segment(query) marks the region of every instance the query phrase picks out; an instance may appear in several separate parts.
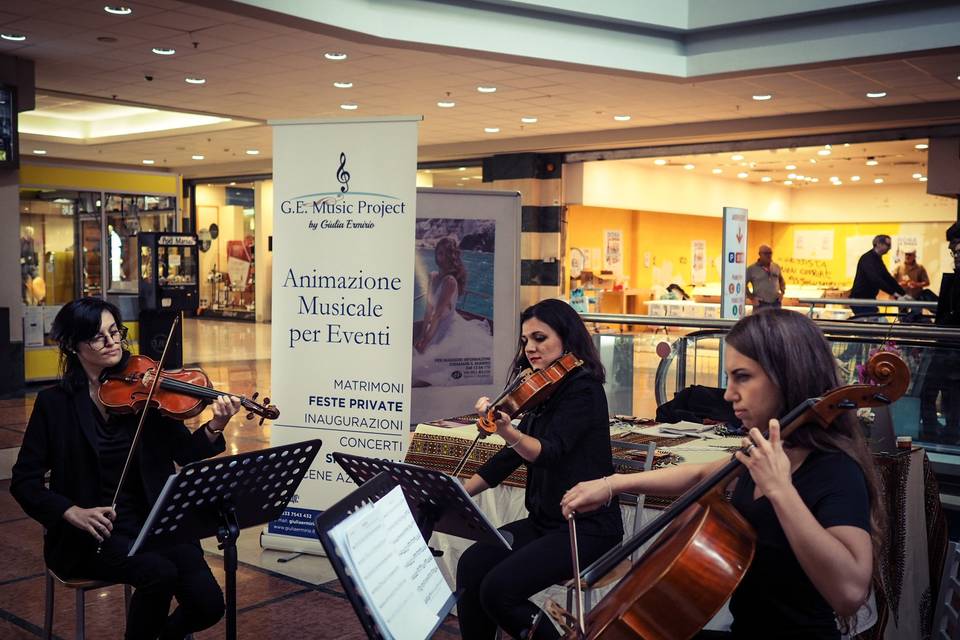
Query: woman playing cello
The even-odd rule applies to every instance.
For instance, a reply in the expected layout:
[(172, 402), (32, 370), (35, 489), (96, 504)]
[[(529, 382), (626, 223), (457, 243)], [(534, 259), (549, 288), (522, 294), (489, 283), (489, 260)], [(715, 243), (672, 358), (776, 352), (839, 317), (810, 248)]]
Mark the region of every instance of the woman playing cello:
[[(45, 526), (44, 553), (46, 564), (62, 577), (92, 579), (129, 584), (135, 587), (127, 618), (126, 638), (183, 638), (186, 634), (214, 625), (224, 613), (223, 596), (197, 542), (147, 550), (128, 558), (128, 552), (175, 463), (180, 465), (216, 455), (226, 448), (221, 433), (241, 405), (235, 397), (219, 396), (212, 404), (214, 418), (192, 433), (181, 423), (150, 410), (126, 483), (120, 489), (115, 511), (111, 506), (138, 421), (136, 415), (107, 415), (98, 395), (102, 371), (116, 367), (129, 355), (124, 348), (125, 329), (116, 305), (89, 296), (69, 302), (57, 313), (51, 332), (60, 347), (62, 375), (59, 385), (39, 392), (12, 475), (11, 492), (27, 514)], [(175, 595), (180, 605), (169, 617), (170, 602)], [(49, 471), (49, 488), (43, 481)]]
[[(527, 368), (542, 370), (569, 351), (584, 363), (564, 378), (550, 399), (526, 414), (516, 428), (504, 412), (496, 412), (496, 431), (508, 444), (466, 481), (465, 487), (472, 496), (500, 483), (522, 464), (527, 466), (526, 506), (529, 516), (502, 527), (513, 536), (513, 552), (489, 544), (475, 543), (461, 556), (457, 571), (457, 589), (465, 589), (457, 605), (462, 638), (493, 638), (498, 626), (517, 639), (528, 631), (538, 608), (527, 599), (544, 588), (572, 577), (569, 531), (559, 507), (561, 496), (578, 482), (602, 478), (613, 473), (606, 398), (603, 391), (604, 370), (590, 336), (576, 312), (563, 301), (547, 299), (528, 308), (521, 314), (521, 350), (513, 364), (513, 374)], [(585, 516), (578, 527), (578, 546), (585, 563), (593, 561), (621, 540), (623, 532), (619, 507), (605, 500), (597, 504), (600, 508)], [(551, 625), (539, 625), (537, 637), (557, 637)], [(481, 415), (488, 413), (489, 398), (479, 398), (475, 407)]]
[[(740, 320), (727, 335), (724, 362), (728, 383), (725, 396), (750, 432), (743, 442), (749, 454), (735, 453), (749, 473), (741, 474), (732, 490), (732, 503), (757, 532), (756, 556), (729, 602), (733, 620), (731, 635), (703, 631), (699, 637), (770, 638), (840, 638), (837, 616), (843, 626), (867, 599), (883, 523), (876, 473), (855, 417), (848, 412), (825, 429), (816, 425), (801, 426), (781, 441), (778, 418), (805, 400), (839, 386), (835, 359), (819, 328), (805, 316), (788, 310), (765, 310)], [(578, 484), (564, 496), (561, 504), (564, 515), (586, 513), (607, 501), (609, 489), (657, 495), (678, 495), (722, 467), (726, 460), (708, 464), (686, 464), (645, 473), (617, 475)], [(769, 438), (765, 438), (759, 429), (769, 425)]]

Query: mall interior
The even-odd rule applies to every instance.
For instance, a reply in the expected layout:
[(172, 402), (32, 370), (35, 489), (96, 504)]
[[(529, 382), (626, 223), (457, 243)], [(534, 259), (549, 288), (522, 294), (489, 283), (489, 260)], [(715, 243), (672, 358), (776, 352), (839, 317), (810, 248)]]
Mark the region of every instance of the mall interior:
[[(960, 3), (944, 0), (811, 0), (792, 3), (745, 0), (612, 1), (580, 4), (561, 0), (326, 0), (305, 3), (253, 0), (31, 0), (0, 6), (0, 237), (0, 638), (124, 638), (125, 594), (122, 584), (72, 581), (52, 573), (43, 559), (44, 528), (10, 495), (11, 478), (39, 392), (60, 377), (61, 352), (50, 328), (62, 306), (84, 295), (108, 300), (122, 311), (130, 351), (159, 358), (173, 315), (182, 318), (167, 367), (201, 368), (214, 388), (263, 400), (278, 377), (271, 368), (274, 271), (274, 120), (423, 116), (417, 127), (417, 195), (520, 193), (515, 213), (516, 276), (494, 296), (492, 279), (468, 278), (453, 309), (462, 321), (491, 327), (494, 305), (521, 309), (547, 298), (566, 300), (580, 314), (604, 363), (614, 467), (633, 473), (727, 456), (742, 445), (734, 424), (669, 434), (657, 410), (687, 388), (724, 388), (724, 337), (741, 315), (772, 301), (813, 319), (827, 338), (844, 384), (868, 384), (865, 364), (878, 351), (905, 361), (911, 381), (896, 401), (856, 412), (875, 461), (889, 515), (888, 539), (877, 556), (876, 586), (843, 638), (960, 638), (957, 598), (960, 527), (960, 330), (945, 311), (960, 244), (947, 242), (960, 220)], [(244, 528), (237, 543), (236, 631), (246, 637), (385, 638), (326, 555), (264, 544), (259, 524)], [(472, 401), (453, 411), (421, 394), (405, 443), (406, 461), (449, 474), (474, 437)], [(879, 235), (883, 266), (908, 295), (883, 290), (869, 314), (851, 293), (862, 257), (875, 252)], [(496, 527), (526, 516), (523, 473), (478, 496), (478, 507)], [(237, 418), (224, 431), (228, 457), (283, 444), (269, 421)], [(783, 276), (772, 300), (746, 299), (730, 278), (734, 264)], [(675, 501), (625, 493), (619, 496), (628, 536)], [(467, 541), (438, 531), (429, 542), (445, 552), (436, 564), (451, 587)], [(204, 556), (225, 591), (228, 577), (216, 537), (202, 539)], [(575, 590), (562, 582), (532, 597), (539, 607), (548, 597), (572, 611)], [(462, 638), (457, 616), (446, 607), (429, 637)], [(483, 269), (485, 247), (463, 241), (458, 246), (472, 275)], [(739, 253), (725, 227), (738, 209), (748, 212)], [(477, 449), (488, 458), (510, 443), (493, 435)], [(225, 619), (193, 638), (232, 637)], [(514, 353), (521, 326), (494, 333)], [(613, 582), (591, 590), (595, 604), (619, 591)], [(730, 626), (726, 608), (706, 619), (719, 630)], [(213, 416), (211, 408), (185, 422), (195, 429)], [(506, 362), (493, 388), (473, 396), (498, 394)], [(468, 477), (480, 464), (472, 461), (458, 475)]]

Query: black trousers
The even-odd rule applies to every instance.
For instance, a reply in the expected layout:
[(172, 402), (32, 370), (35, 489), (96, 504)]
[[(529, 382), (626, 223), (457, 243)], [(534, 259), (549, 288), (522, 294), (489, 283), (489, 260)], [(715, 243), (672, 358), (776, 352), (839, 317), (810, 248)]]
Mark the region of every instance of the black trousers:
[[(493, 640), (498, 626), (515, 638), (521, 638), (529, 629), (539, 609), (528, 599), (545, 588), (572, 578), (573, 572), (568, 530), (564, 528), (544, 530), (527, 518), (506, 525), (501, 529), (513, 535), (512, 552), (491, 544), (475, 543), (460, 557), (457, 570), (457, 588), (464, 590), (457, 605), (462, 640)], [(603, 536), (585, 535), (578, 532), (578, 547), (581, 570), (623, 539), (620, 534)], [(552, 625), (545, 622), (538, 626), (537, 638), (558, 637)]]
[[(83, 578), (101, 580), (132, 585), (135, 589), (128, 612), (125, 639), (130, 640), (181, 639), (187, 634), (213, 626), (222, 618), (225, 609), (223, 594), (203, 556), (203, 552), (198, 543), (187, 543), (151, 550), (144, 550), (131, 557), (126, 556), (132, 541), (120, 535), (113, 535), (105, 541), (99, 554), (82, 560), (76, 573)], [(179, 606), (168, 616), (171, 601), (175, 596)]]

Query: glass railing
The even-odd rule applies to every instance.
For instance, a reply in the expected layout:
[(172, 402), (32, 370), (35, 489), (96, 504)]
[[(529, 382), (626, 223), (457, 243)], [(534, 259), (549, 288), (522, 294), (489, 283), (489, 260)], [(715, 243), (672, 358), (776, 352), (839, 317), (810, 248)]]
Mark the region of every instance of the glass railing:
[[(911, 382), (906, 394), (890, 406), (888, 413), (880, 409), (862, 420), (874, 438), (910, 436), (929, 451), (949, 456), (949, 462), (960, 469), (960, 329), (923, 324), (919, 325), (861, 322), (817, 321), (831, 344), (846, 384), (859, 382), (865, 362), (872, 352), (882, 348), (895, 351), (905, 360), (911, 373)], [(613, 315), (609, 314), (582, 314), (584, 321), (596, 332), (595, 339), (607, 370), (607, 395), (611, 413), (653, 417), (657, 406), (672, 398), (677, 390), (696, 384), (714, 387), (722, 386), (719, 358), (723, 337), (733, 324), (732, 320)]]

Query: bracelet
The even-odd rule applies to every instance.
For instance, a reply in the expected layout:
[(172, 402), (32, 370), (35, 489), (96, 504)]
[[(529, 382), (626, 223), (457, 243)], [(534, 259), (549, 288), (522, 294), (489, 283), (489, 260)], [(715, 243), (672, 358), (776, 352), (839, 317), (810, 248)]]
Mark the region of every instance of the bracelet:
[(223, 429), (219, 430), (211, 429), (210, 426), (210, 422), (209, 422), (204, 425), (204, 429), (211, 435), (216, 436), (221, 435), (223, 431)]
[(608, 489), (608, 499), (604, 505), (604, 506), (608, 506), (611, 504), (613, 497), (613, 493), (612, 486), (609, 481), (609, 477), (606, 475), (603, 479)]
[(520, 443), (525, 436), (526, 434), (521, 433), (521, 435), (516, 441), (511, 444), (507, 443), (506, 447), (512, 449), (514, 448)]

